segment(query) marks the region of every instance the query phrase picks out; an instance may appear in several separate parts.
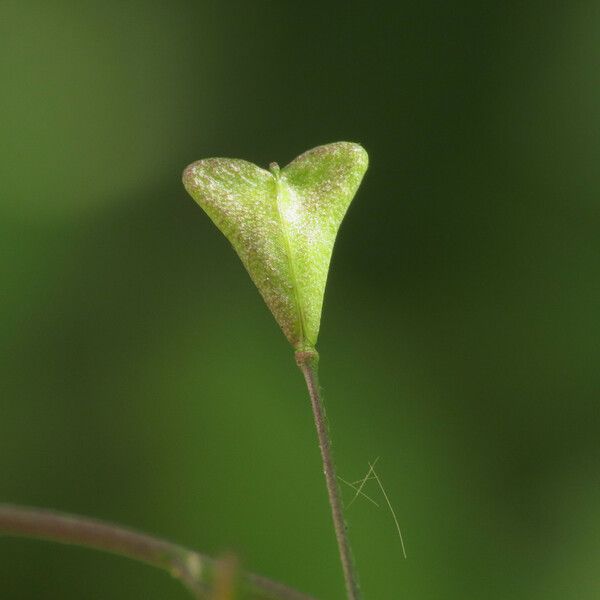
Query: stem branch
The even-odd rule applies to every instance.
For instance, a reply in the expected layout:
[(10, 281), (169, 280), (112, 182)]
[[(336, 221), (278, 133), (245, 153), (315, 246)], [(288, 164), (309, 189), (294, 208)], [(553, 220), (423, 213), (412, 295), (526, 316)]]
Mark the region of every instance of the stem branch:
[(320, 392), (318, 380), (318, 353), (314, 350), (296, 351), (296, 361), (304, 376), (310, 397), (323, 464), (323, 468), (335, 532), (346, 586), (348, 600), (360, 600), (361, 596), (346, 527), (341, 499), (331, 447), (331, 442), (324, 408)]
[[(119, 526), (83, 517), (58, 513), (46, 510), (22, 507), (0, 503), (0, 535), (37, 538), (100, 550), (134, 559), (162, 569), (181, 581), (196, 598), (202, 599), (207, 597), (214, 574), (215, 561), (206, 556), (173, 543)], [(315, 600), (310, 597), (278, 583), (257, 575), (249, 573), (242, 576), (242, 587), (255, 600)]]

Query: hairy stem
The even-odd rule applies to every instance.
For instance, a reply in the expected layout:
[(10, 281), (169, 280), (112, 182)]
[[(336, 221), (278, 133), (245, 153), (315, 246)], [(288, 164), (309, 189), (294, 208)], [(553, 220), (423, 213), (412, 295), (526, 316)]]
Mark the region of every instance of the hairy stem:
[(296, 361), (305, 378), (310, 397), (322, 459), (323, 467), (338, 547), (346, 586), (348, 600), (360, 600), (361, 596), (346, 526), (341, 499), (331, 447), (331, 442), (324, 408), (320, 392), (318, 380), (318, 353), (314, 350), (296, 352)]
[[(215, 561), (206, 556), (173, 543), (119, 526), (87, 518), (38, 509), (22, 507), (0, 503), (0, 536), (30, 537), (86, 547), (124, 556), (161, 568), (180, 580), (196, 598), (203, 599), (208, 597), (215, 573)], [(249, 573), (242, 576), (241, 587), (252, 600), (315, 600), (310, 597), (278, 583), (257, 575)]]

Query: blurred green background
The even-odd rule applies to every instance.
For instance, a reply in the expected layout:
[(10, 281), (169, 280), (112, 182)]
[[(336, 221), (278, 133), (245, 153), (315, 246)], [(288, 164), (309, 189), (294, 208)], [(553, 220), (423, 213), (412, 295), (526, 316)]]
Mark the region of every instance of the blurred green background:
[[(328, 600), (341, 600), (343, 589), (309, 404), (291, 350), (227, 242), (183, 190), (179, 174), (188, 163), (207, 156), (237, 156), (259, 164), (286, 163), (309, 147), (338, 140), (360, 141), (370, 153), (371, 167), (337, 239), (320, 338), (322, 377), (341, 476), (358, 480), (374, 457), (403, 529), (409, 559), (403, 560), (390, 513), (359, 501), (347, 515), (366, 599), (598, 599), (600, 548), (599, 282), (600, 8), (597, 2), (544, 3), (416, 2), (58, 2), (3, 0), (0, 24), (0, 501), (52, 507), (128, 524), (217, 555), (232, 549), (247, 567)], [(0, 594), (3, 599), (185, 599), (186, 591), (162, 573), (120, 558), (39, 542), (0, 538)]]

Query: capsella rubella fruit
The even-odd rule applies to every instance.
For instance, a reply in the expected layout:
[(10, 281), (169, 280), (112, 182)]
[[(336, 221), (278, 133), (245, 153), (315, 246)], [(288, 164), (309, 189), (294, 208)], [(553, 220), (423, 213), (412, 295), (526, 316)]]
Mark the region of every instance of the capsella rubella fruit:
[(335, 239), (340, 225), (368, 167), (368, 154), (359, 144), (340, 142), (317, 147), (302, 154), (281, 170), (274, 162), (268, 171), (240, 159), (214, 158), (197, 161), (184, 169), (183, 180), (186, 189), (231, 243), (295, 351), (296, 361), (304, 376), (309, 393), (323, 462), (323, 468), (346, 587), (349, 600), (360, 600), (360, 592), (346, 528), (324, 411), (318, 383), (318, 354), (315, 348), (318, 336), (326, 281)]
[(281, 170), (275, 162), (266, 170), (244, 160), (224, 158), (209, 158), (192, 163), (184, 171), (183, 182), (186, 189), (231, 243), (284, 333), (296, 351), (314, 350), (318, 336), (326, 281), (334, 243), (339, 227), (368, 167), (368, 154), (359, 144), (338, 142), (317, 147), (302, 154)]

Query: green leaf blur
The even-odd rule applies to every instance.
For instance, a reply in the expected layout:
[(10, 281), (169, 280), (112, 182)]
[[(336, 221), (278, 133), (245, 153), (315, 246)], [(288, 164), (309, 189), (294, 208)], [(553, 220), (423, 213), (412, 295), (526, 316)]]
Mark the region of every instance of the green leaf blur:
[[(351, 482), (363, 477), (373, 459), (402, 526), (408, 558), (404, 561), (393, 523), (372, 480), (363, 488), (382, 508), (360, 498), (348, 510), (349, 530), (366, 600), (597, 600), (600, 553), (600, 368), (600, 168), (600, 91), (599, 78), (600, 12), (597, 2), (346, 1), (314, 3), (218, 0), (166, 1), (3, 0), (0, 16), (0, 500), (54, 508), (127, 524), (218, 556), (234, 552), (243, 566), (328, 600), (342, 600), (336, 548), (305, 387), (287, 343), (227, 242), (181, 186), (181, 168), (204, 156), (238, 156), (265, 167), (274, 159), (284, 165), (308, 148), (339, 139), (363, 142), (372, 162), (337, 235), (319, 336), (323, 386), (340, 476)], [(162, 573), (118, 557), (33, 541), (0, 539), (0, 599), (12, 600), (187, 600), (186, 591)], [(341, 484), (348, 503), (355, 491)]]

